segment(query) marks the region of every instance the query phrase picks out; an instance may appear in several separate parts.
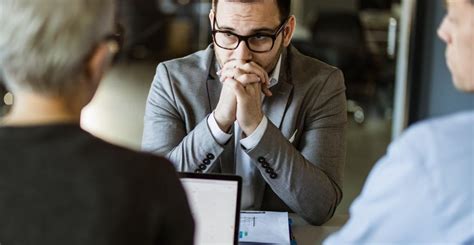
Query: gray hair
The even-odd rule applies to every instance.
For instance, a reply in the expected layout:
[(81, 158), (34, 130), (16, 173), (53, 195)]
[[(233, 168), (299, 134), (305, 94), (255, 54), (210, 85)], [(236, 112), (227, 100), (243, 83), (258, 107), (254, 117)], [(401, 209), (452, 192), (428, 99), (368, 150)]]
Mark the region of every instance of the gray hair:
[(75, 83), (84, 76), (85, 62), (99, 41), (107, 34), (112, 31), (114, 11), (113, 0), (0, 0), (0, 67), (3, 71), (7, 86), (11, 89), (21, 88), (31, 90), (40, 94), (57, 95), (64, 95), (74, 91)]

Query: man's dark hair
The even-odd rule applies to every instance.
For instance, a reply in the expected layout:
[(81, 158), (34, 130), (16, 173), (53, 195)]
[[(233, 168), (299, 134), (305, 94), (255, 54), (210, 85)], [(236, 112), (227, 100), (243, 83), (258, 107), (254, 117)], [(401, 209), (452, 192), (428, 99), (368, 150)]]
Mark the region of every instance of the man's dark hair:
[[(290, 15), (291, 4), (291, 0), (272, 0), (275, 1), (277, 3), (280, 14), (280, 19), (283, 21), (287, 19)], [(247, 3), (258, 2), (262, 0), (220, 0), (223, 1), (229, 1)], [(216, 11), (218, 2), (218, 0), (212, 0), (212, 5), (214, 10)], [(473, 1), (474, 1), (474, 0), (470, 0)]]

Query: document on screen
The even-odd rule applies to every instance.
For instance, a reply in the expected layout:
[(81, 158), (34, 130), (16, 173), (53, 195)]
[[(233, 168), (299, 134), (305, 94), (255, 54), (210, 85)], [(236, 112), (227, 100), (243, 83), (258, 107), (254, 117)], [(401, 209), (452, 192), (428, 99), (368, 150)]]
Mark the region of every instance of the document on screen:
[(240, 216), (239, 243), (260, 243), (283, 244), (290, 244), (290, 243), (288, 212), (276, 212), (254, 211), (241, 211)]

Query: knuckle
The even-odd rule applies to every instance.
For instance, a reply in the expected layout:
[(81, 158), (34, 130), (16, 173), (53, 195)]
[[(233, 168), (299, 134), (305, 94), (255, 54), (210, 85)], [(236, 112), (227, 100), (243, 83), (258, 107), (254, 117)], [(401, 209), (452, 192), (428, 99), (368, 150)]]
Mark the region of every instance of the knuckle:
[(249, 69), (247, 68), (251, 68), (251, 63), (245, 63), (243, 66), (243, 67)]
[(245, 74), (241, 76), (243, 81), (249, 83), (247, 82), (251, 82), (251, 76), (249, 74)]

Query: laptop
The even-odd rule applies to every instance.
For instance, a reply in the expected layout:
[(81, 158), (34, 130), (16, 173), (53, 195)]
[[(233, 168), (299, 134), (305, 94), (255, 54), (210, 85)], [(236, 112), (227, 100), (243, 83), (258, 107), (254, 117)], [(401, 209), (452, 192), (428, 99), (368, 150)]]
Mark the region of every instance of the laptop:
[(240, 205), (242, 180), (240, 176), (230, 175), (205, 174), (189, 173), (179, 173), (181, 182), (185, 190), (194, 220), (195, 224), (195, 236), (194, 240), (196, 245), (219, 244), (238, 244), (238, 238), (240, 215)]

